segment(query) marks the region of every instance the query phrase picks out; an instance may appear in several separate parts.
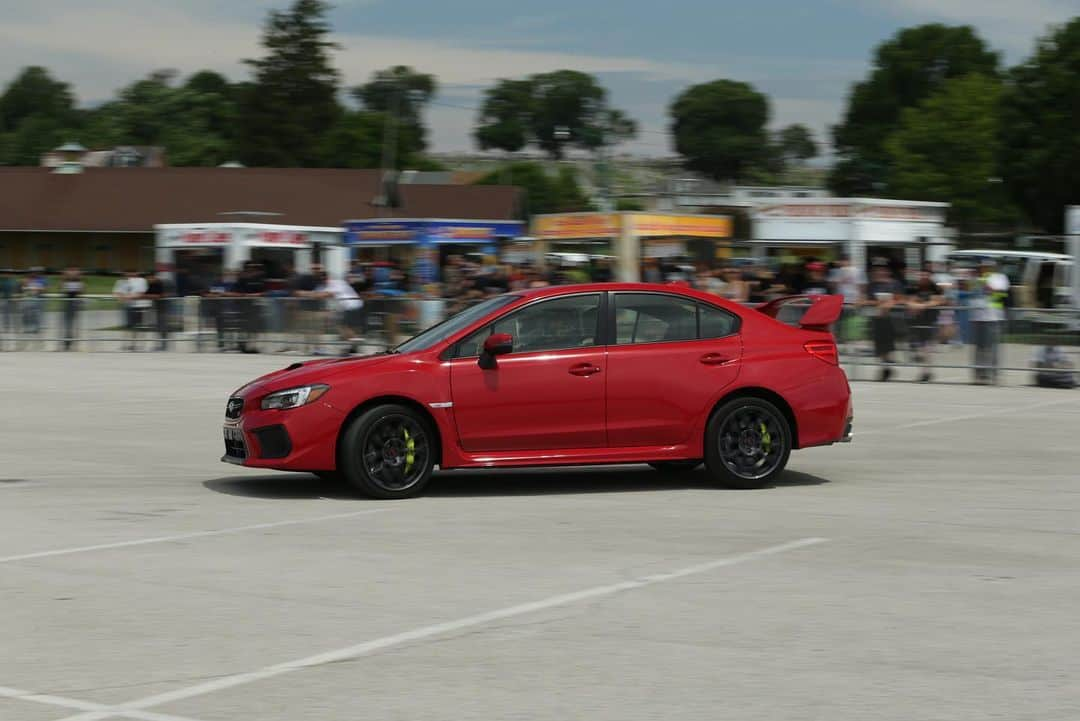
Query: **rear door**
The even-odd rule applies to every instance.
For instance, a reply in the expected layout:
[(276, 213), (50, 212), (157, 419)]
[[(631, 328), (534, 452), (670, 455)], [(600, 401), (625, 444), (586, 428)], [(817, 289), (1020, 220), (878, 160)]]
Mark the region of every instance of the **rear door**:
[(723, 309), (679, 295), (660, 293), (615, 292), (611, 294), (614, 320), (614, 339), (608, 350), (607, 428), (609, 446), (619, 447), (676, 445), (687, 442), (692, 429), (720, 390), (733, 382), (738, 375), (742, 353), (738, 316)]
[[(542, 300), (510, 313), (457, 344), (451, 364), (451, 386), (454, 414), (461, 447), (467, 451), (525, 451), (603, 447), (605, 443), (605, 409), (606, 351), (599, 338), (603, 293), (587, 293)], [(497, 357), (496, 368), (482, 369), (477, 361), (484, 339), (493, 333), (508, 333), (514, 337), (514, 351)]]

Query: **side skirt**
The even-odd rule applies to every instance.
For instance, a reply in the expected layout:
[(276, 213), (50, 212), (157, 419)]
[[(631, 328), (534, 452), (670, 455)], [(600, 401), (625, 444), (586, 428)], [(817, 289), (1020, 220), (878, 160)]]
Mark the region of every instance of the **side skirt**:
[(469, 453), (458, 450), (459, 462), (442, 468), (492, 468), (515, 467), (622, 464), (693, 459), (701, 454), (694, 454), (688, 445), (610, 448), (562, 449), (527, 451), (506, 451)]

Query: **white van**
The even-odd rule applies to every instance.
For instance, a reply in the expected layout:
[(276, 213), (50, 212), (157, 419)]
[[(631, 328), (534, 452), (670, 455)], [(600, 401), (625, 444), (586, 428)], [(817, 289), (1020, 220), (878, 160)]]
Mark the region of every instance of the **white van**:
[(949, 252), (946, 257), (951, 267), (969, 267), (975, 270), (983, 258), (991, 259), (1010, 280), (1012, 306), (1022, 308), (1059, 308), (1071, 306), (1071, 274), (1074, 270), (1071, 256), (1057, 253), (1027, 251), (987, 250), (958, 250)]

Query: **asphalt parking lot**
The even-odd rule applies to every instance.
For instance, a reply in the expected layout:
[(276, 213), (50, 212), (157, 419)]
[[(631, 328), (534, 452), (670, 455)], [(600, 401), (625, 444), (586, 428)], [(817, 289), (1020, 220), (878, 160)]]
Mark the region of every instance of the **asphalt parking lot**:
[(6, 721), (141, 719), (149, 721), (278, 721), (348, 719), (852, 719), (1028, 719), (1073, 721), (1080, 716), (1080, 449), (1080, 396), (1074, 391), (857, 382), (854, 444), (796, 452), (781, 484), (755, 492), (711, 488), (704, 475), (664, 476), (645, 467), (437, 474), (425, 498), (396, 502), (368, 501), (306, 475), (246, 471), (219, 463), (221, 415), (227, 394), (252, 376), (285, 364), (285, 358), (164, 354), (5, 354), (0, 355), (0, 718)]

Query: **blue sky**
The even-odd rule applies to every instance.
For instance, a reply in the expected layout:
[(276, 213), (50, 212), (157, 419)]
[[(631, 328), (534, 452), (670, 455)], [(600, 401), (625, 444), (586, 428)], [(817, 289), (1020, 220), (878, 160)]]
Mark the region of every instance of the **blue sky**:
[[(1023, 59), (1046, 28), (1080, 13), (1080, 0), (757, 0), (737, 3), (718, 0), (621, 0), (617, 2), (506, 0), (338, 0), (331, 19), (342, 50), (336, 58), (348, 84), (361, 83), (375, 68), (404, 63), (439, 76), (443, 87), (439, 103), (428, 113), (435, 151), (468, 150), (474, 113), (448, 105), (476, 106), (483, 88), (499, 77), (515, 77), (565, 67), (595, 73), (610, 91), (613, 104), (631, 113), (645, 130), (626, 150), (653, 155), (668, 153), (666, 106), (687, 85), (721, 77), (750, 82), (771, 97), (774, 126), (803, 121), (821, 136), (838, 120), (851, 84), (866, 75), (874, 47), (902, 27), (927, 22), (970, 24), (1011, 63)], [(238, 60), (257, 54), (258, 28), (268, 9), (283, 6), (288, 0), (54, 0), (33, 4), (20, 0), (0, 0), (0, 65), (10, 77), (21, 66), (41, 63), (72, 84), (83, 102), (94, 103), (154, 68), (175, 68), (185, 73), (209, 66), (237, 79), (247, 72)]]

